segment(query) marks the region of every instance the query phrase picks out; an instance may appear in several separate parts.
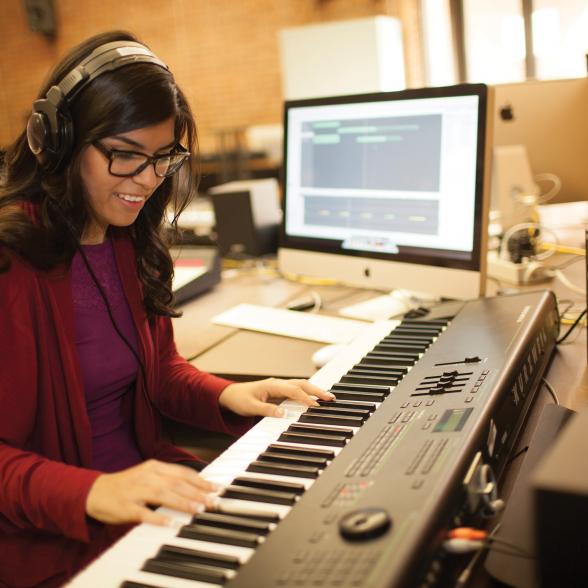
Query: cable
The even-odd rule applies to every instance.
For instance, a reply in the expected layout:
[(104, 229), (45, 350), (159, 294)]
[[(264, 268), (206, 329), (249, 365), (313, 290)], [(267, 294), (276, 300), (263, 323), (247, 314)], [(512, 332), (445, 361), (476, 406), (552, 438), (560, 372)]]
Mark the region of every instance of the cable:
[(573, 284), (563, 273), (560, 269), (553, 270), (553, 275), (557, 278), (569, 289), (573, 292), (582, 296), (586, 298), (586, 290), (579, 287)]
[(76, 247), (80, 254), (88, 271), (100, 294), (105, 304), (107, 312), (113, 327), (119, 337), (128, 348), (137, 361), (140, 367), (146, 389), (148, 385), (146, 371), (142, 361), (139, 355), (132, 345), (127, 339), (118, 326), (114, 318), (111, 307), (106, 295), (91, 266), (83, 249), (79, 243), (76, 243)]
[(80, 254), (85, 265), (104, 302), (109, 318), (115, 331), (119, 337), (128, 348), (137, 361), (141, 371), (145, 387), (148, 396), (148, 382), (145, 368), (139, 355), (135, 349), (120, 330), (114, 318), (110, 304), (104, 291), (91, 266), (76, 234), (76, 231), (70, 220), (62, 209), (59, 203), (49, 198), (49, 202), (62, 219), (75, 245), (76, 249)]
[(552, 397), (556, 405), (559, 406), (561, 405), (558, 397), (553, 387), (547, 379), (543, 377), (542, 380), (543, 383)]
[(543, 194), (537, 195), (535, 204), (543, 204), (547, 202), (552, 199), (560, 192), (562, 185), (561, 179), (555, 174), (545, 172), (547, 173), (540, 173), (535, 175), (533, 179), (537, 182), (550, 181), (554, 184), (553, 185), (550, 190), (549, 190)]
[[(559, 242), (557, 236), (554, 231), (536, 222), (525, 222), (514, 225), (505, 231), (500, 244), (499, 257), (502, 259), (509, 259), (508, 245), (510, 241), (516, 233), (525, 230), (535, 229), (538, 231), (543, 231), (551, 234), (555, 243), (555, 246), (559, 246)], [(542, 253), (536, 254), (531, 256), (534, 260), (541, 261), (551, 256), (555, 253), (555, 249), (547, 249)], [(531, 238), (536, 237), (534, 234)], [(535, 246), (535, 250), (539, 247)]]
[(564, 342), (580, 322), (585, 315), (586, 315), (587, 309), (585, 308), (578, 316), (572, 324), (568, 330), (563, 336), (556, 340), (556, 344), (560, 344)]

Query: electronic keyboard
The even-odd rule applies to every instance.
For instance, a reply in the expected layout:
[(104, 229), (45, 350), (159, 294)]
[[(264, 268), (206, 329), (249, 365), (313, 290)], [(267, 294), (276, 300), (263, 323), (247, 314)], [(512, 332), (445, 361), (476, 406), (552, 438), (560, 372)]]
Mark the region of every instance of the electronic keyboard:
[(170, 528), (140, 524), (71, 581), (72, 588), (194, 588), (224, 585), (231, 588), (276, 587), (382, 587), (395, 588), (444, 586), (455, 573), (454, 558), (441, 547), (447, 530), (493, 514), (500, 504), (496, 485), (519, 434), (554, 349), (560, 325), (553, 293), (544, 291), (505, 297), (481, 299), (459, 304), (453, 316), (426, 320), (386, 321), (375, 323), (310, 379), (314, 383), (337, 394), (337, 400), (309, 409), (288, 400), (281, 405), (287, 410), (284, 418), (265, 418), (204, 469), (203, 476), (223, 486), (216, 510), (193, 516), (162, 508), (174, 520)]

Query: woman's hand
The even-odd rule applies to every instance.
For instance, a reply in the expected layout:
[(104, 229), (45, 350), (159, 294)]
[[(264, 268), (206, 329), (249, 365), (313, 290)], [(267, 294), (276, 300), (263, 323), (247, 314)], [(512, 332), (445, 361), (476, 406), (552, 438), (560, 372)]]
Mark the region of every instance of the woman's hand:
[(193, 470), (184, 466), (151, 460), (120, 472), (109, 474), (103, 474), (97, 478), (91, 488), (86, 501), (86, 513), (91, 517), (106, 524), (145, 523), (164, 525), (170, 521), (165, 516), (149, 509), (146, 505), (163, 506), (190, 513), (200, 512), (206, 507), (213, 507), (215, 499), (207, 494), (219, 490), (215, 485), (205, 480)]
[(318, 406), (314, 397), (324, 400), (332, 400), (336, 397), (303, 379), (291, 379), (287, 380), (272, 378), (257, 381), (242, 383), (233, 383), (226, 387), (219, 397), (219, 402), (221, 406), (243, 416), (281, 417), (285, 414), (283, 409), (267, 401), (273, 399), (291, 399), (297, 401), (306, 406)]

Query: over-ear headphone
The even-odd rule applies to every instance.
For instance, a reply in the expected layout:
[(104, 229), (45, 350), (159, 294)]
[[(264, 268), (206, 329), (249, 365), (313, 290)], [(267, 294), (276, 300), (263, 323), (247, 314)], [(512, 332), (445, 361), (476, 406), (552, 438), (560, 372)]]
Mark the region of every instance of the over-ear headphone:
[(102, 74), (135, 62), (145, 62), (152, 63), (169, 71), (168, 67), (144, 45), (131, 41), (114, 41), (102, 45), (96, 48), (71, 71), (61, 79), (59, 83), (51, 87), (44, 98), (37, 100), (33, 103), (33, 110), (27, 124), (27, 138), (29, 147), (44, 170), (50, 174), (59, 171), (70, 156), (74, 143), (74, 129), (69, 107), (75, 97), (95, 79)]

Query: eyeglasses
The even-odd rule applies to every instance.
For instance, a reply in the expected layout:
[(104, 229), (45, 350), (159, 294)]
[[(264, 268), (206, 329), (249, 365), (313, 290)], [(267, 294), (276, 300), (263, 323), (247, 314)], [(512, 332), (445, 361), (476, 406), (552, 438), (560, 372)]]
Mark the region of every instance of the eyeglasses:
[(148, 165), (153, 164), (156, 176), (162, 178), (169, 177), (177, 172), (191, 154), (182, 146), (178, 144), (173, 152), (161, 155), (151, 156), (140, 152), (112, 149), (108, 148), (98, 141), (95, 141), (91, 144), (97, 149), (109, 160), (109, 173), (115, 176), (122, 177), (129, 177), (134, 176), (142, 172)]

